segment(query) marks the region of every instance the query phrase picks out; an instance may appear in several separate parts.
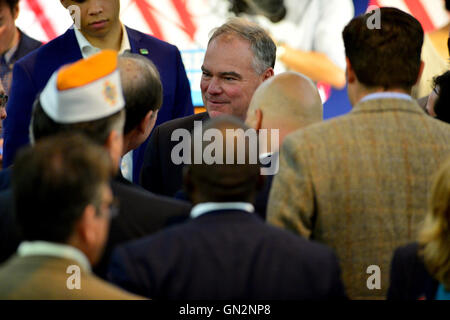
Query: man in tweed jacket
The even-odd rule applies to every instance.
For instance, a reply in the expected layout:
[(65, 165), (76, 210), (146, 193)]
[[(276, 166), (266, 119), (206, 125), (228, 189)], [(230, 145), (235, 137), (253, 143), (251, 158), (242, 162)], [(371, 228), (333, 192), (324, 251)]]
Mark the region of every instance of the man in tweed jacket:
[[(353, 299), (383, 298), (388, 288), (390, 258), (395, 248), (415, 240), (418, 227), (426, 212), (427, 196), (433, 173), (450, 154), (450, 126), (426, 115), (409, 95), (423, 68), (420, 57), (423, 40), (423, 31), (418, 21), (408, 14), (392, 8), (381, 8), (381, 29), (371, 28), (371, 13), (355, 18), (348, 24), (343, 33), (347, 59), (348, 94), (354, 108), (350, 114), (300, 130), (287, 137), (281, 150), (280, 171), (273, 183), (268, 206), (268, 221), (306, 237), (322, 242), (334, 248), (340, 260), (348, 296)], [(380, 273), (371, 269), (373, 265), (380, 267)]]

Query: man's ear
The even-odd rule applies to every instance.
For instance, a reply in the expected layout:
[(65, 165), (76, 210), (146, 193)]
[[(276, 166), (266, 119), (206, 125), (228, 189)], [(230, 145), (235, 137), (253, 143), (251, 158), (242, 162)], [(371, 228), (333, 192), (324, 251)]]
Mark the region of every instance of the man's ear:
[(421, 60), (420, 68), (419, 71), (417, 79), (415, 84), (419, 83), (424, 70), (425, 64), (425, 62)]
[(347, 83), (349, 84), (355, 82), (357, 78), (350, 61), (348, 57), (346, 57), (346, 71)]
[[(148, 129), (149, 126), (153, 127), (156, 121), (156, 115), (154, 115), (154, 111), (152, 110), (150, 110), (141, 121), (138, 126), (138, 129), (140, 133), (145, 133)], [(153, 128), (150, 128), (150, 132), (151, 130)]]
[(263, 74), (263, 81), (264, 81), (272, 77), (273, 75), (274, 77), (274, 69), (272, 68), (268, 68)]
[(83, 213), (80, 219), (77, 224), (76, 228), (76, 232), (79, 239), (83, 243), (89, 246), (91, 244), (96, 242), (97, 235), (96, 220), (96, 209), (91, 203), (84, 208)]
[(256, 127), (255, 128), (257, 131), (261, 129), (262, 128), (263, 114), (262, 110), (258, 108), (255, 111), (255, 123)]

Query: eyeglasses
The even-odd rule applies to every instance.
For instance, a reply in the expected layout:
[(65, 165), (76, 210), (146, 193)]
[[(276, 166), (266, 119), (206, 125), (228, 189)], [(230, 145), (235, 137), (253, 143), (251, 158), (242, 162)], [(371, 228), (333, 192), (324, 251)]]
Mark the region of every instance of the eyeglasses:
[(8, 95), (1, 93), (0, 94), (0, 107), (2, 107), (6, 106), (6, 104), (8, 100)]
[(109, 206), (110, 215), (109, 213), (111, 219), (117, 217), (119, 215), (120, 205), (119, 200), (116, 198), (115, 197)]
[(438, 88), (440, 87), (436, 86), (433, 88), (433, 92), (438, 96), (439, 96), (439, 89)]
[[(110, 219), (117, 217), (119, 214), (120, 207), (118, 199), (114, 198), (113, 198), (110, 204), (106, 207), (106, 204), (101, 205), (97, 205), (95, 206), (98, 214), (100, 215), (98, 216), (106, 216)], [(107, 213), (104, 211), (108, 211)]]

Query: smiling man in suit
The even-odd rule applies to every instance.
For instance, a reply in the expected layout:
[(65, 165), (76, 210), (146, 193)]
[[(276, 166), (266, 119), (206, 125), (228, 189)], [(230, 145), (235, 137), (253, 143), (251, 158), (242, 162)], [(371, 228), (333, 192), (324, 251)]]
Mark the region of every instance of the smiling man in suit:
[[(450, 126), (427, 116), (411, 96), (411, 89), (420, 77), (422, 68), (421, 55), (424, 33), (420, 23), (410, 15), (395, 8), (380, 8), (381, 29), (369, 29), (371, 13), (354, 18), (342, 32), (346, 49), (348, 94), (354, 109), (348, 115), (313, 125), (292, 134), (286, 138), (280, 153), (280, 170), (273, 183), (268, 206), (268, 222), (329, 245), (335, 249), (341, 262), (344, 283), (350, 298), (355, 299), (383, 298), (388, 289), (389, 265), (394, 249), (414, 240), (419, 226), (427, 210), (427, 194), (430, 187), (433, 173), (444, 159), (450, 155)], [(374, 276), (380, 280), (379, 284), (370, 282), (369, 267), (375, 265), (381, 269)]]
[[(179, 51), (176, 47), (160, 40), (124, 26), (119, 19), (120, 5), (120, 0), (61, 0), (62, 5), (67, 8), (79, 7), (79, 26), (72, 27), (59, 37), (51, 41), (16, 64), (13, 71), (13, 80), (10, 97), (7, 109), (8, 117), (4, 124), (4, 166), (7, 167), (13, 163), (15, 153), (22, 146), (28, 144), (28, 127), (30, 122), (32, 106), (37, 93), (41, 91), (54, 71), (61, 66), (90, 56), (103, 49), (113, 49), (121, 53), (127, 51), (147, 56), (157, 67), (160, 73), (164, 91), (163, 104), (158, 116), (157, 124), (173, 119), (193, 114), (193, 109), (189, 84)], [(133, 152), (133, 174), (135, 182), (139, 174), (145, 148), (148, 139), (140, 147)]]
[(175, 165), (171, 158), (171, 151), (178, 142), (170, 140), (175, 129), (185, 129), (191, 132), (194, 127), (194, 121), (204, 121), (212, 117), (223, 114), (233, 115), (244, 121), (249, 104), (254, 92), (261, 83), (273, 76), (276, 54), (276, 46), (268, 34), (259, 26), (241, 19), (234, 18), (216, 29), (210, 38), (202, 67), (201, 89), (203, 102), (207, 112), (174, 120), (157, 127), (153, 133), (145, 154), (141, 175), (141, 185), (152, 192), (169, 196), (173, 196), (182, 186), (182, 165)]

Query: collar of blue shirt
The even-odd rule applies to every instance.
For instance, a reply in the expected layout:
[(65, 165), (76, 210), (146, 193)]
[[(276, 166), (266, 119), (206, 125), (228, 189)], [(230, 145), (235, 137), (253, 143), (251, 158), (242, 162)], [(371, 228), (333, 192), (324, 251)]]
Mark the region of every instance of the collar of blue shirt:
[(411, 96), (407, 94), (403, 93), (395, 92), (378, 92), (376, 93), (368, 94), (360, 100), (360, 103), (363, 102), (371, 100), (380, 99), (400, 99), (412, 101), (413, 100)]

